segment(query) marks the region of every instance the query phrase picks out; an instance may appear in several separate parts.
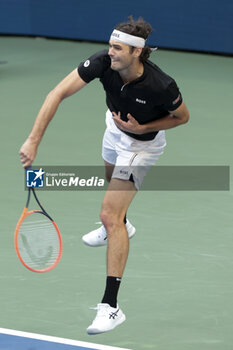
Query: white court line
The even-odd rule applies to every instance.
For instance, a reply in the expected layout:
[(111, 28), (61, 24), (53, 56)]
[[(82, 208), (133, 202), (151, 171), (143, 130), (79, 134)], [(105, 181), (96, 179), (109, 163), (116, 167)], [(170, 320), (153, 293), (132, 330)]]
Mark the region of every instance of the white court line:
[(58, 343), (83, 347), (88, 347), (89, 349), (108, 350), (131, 350), (133, 349), (128, 349), (116, 347), (114, 347), (106, 345), (97, 344), (86, 342), (79, 341), (63, 338), (38, 334), (8, 329), (2, 328), (0, 328), (0, 334), (4, 334), (9, 335), (23, 337), (33, 339), (41, 340)]

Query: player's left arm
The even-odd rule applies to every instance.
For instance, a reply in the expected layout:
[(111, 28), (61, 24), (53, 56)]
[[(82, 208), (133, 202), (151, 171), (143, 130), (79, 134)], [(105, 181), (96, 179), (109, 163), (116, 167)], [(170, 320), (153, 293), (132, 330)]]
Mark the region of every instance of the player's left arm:
[(126, 122), (120, 119), (120, 112), (117, 114), (113, 112), (113, 118), (115, 123), (121, 130), (129, 132), (136, 134), (143, 134), (173, 128), (180, 125), (188, 122), (189, 118), (189, 112), (184, 102), (182, 102), (180, 106), (176, 109), (168, 112), (170, 113), (166, 116), (156, 120), (143, 125), (138, 123), (136, 119), (130, 114), (127, 115), (128, 121)]

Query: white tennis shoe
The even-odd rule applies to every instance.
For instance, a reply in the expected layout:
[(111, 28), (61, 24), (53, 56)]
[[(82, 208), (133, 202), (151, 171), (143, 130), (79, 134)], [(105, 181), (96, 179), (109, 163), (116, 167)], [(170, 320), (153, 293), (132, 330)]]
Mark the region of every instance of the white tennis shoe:
[[(107, 245), (107, 234), (104, 224), (97, 229), (90, 232), (82, 237), (82, 240), (86, 245), (94, 247), (102, 246)], [(135, 235), (136, 231), (135, 227), (127, 220), (125, 225), (128, 233), (129, 238), (131, 238)], [(101, 222), (96, 223), (99, 224), (101, 224)]]
[(91, 325), (87, 328), (87, 332), (89, 335), (93, 335), (106, 332), (112, 330), (117, 326), (124, 322), (126, 318), (122, 311), (119, 307), (118, 304), (116, 308), (111, 307), (109, 304), (103, 303), (99, 303), (95, 309), (96, 311), (97, 309), (97, 314)]

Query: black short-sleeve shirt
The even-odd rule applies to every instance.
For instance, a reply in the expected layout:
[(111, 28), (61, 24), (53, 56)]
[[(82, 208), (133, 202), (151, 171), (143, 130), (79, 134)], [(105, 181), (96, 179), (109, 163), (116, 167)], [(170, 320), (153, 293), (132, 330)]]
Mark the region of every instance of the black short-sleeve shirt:
[[(128, 122), (127, 115), (129, 112), (141, 125), (161, 118), (167, 115), (168, 111), (172, 111), (178, 108), (182, 102), (182, 97), (175, 80), (166, 74), (155, 64), (148, 60), (144, 64), (144, 72), (140, 77), (126, 84), (125, 85), (119, 73), (111, 69), (111, 61), (107, 50), (103, 50), (93, 55), (87, 60), (79, 65), (78, 72), (81, 78), (87, 83), (96, 78), (99, 78), (106, 92), (106, 103), (111, 112), (121, 112), (121, 119)], [(136, 139), (145, 141), (154, 139), (158, 131), (139, 135), (127, 132), (126, 134)]]

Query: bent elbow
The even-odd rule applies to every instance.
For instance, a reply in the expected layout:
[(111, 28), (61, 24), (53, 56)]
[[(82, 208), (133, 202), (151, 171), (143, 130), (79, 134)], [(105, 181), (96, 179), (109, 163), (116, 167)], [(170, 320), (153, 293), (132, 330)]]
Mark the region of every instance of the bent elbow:
[(57, 89), (56, 87), (48, 93), (46, 98), (49, 100), (55, 100), (59, 102), (60, 103), (64, 98), (60, 92), (59, 89)]

